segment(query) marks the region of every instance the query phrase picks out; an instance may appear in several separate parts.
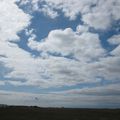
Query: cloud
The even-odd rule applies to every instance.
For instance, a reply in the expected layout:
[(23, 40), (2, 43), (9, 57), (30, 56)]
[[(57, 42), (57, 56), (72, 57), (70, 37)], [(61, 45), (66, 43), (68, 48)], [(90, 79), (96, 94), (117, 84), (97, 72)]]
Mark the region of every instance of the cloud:
[[(7, 76), (12, 70), (16, 70), (18, 65), (17, 64), (15, 69), (14, 67), (17, 60), (19, 64), (19, 61), (21, 61), (21, 65), (25, 56), (31, 56), (28, 53), (23, 50), (19, 48), (17, 44), (13, 43), (14, 42), (19, 40), (18, 33), (20, 31), (29, 25), (31, 17), (27, 14), (26, 14), (16, 5), (15, 0), (8, 1), (6, 0), (2, 0), (4, 1), (0, 1), (0, 12), (1, 16), (0, 21), (0, 38), (1, 36), (0, 43), (0, 61), (3, 65), (5, 70), (4, 75), (3, 77), (7, 77)], [(22, 59), (23, 59), (23, 60), (19, 60)], [(9, 72), (6, 72), (7, 71)]]
[(108, 40), (109, 43), (113, 45), (117, 45), (117, 47), (111, 51), (111, 54), (116, 56), (120, 56), (120, 35), (118, 34), (119, 35), (114, 35), (109, 39)]
[(89, 31), (89, 27), (85, 25), (78, 25), (76, 28), (76, 33), (79, 34), (86, 32), (87, 32)]
[[(0, 4), (0, 67), (0, 86), (4, 86), (8, 84), (15, 86), (33, 86), (39, 88), (51, 88), (66, 87), (81, 84), (94, 83), (98, 84), (103, 80), (112, 83), (109, 85), (88, 87), (84, 86), (80, 89), (73, 89), (62, 92), (48, 92), (44, 94), (36, 94), (28, 93), (12, 92), (4, 91), (0, 90), (0, 103), (19, 105), (36, 105), (50, 107), (62, 106), (69, 107), (120, 107), (119, 87), (120, 73), (120, 39), (120, 35), (114, 35), (106, 41), (114, 48), (110, 51), (108, 51), (102, 47), (101, 40), (98, 33), (93, 33), (90, 31), (90, 27), (103, 30), (107, 29), (116, 21), (120, 19), (119, 13), (118, 15), (116, 11), (119, 11), (120, 7), (119, 0), (105, 0), (107, 1), (99, 0), (68, 0), (34, 0), (30, 2), (29, 0), (17, 0), (1, 0)], [(60, 15), (59, 14), (58, 10), (60, 10), (64, 13), (65, 17), (69, 17), (70, 20), (74, 20), (79, 14), (83, 20), (83, 24), (78, 25), (74, 31), (70, 28), (51, 30), (46, 38), (38, 40), (33, 28), (27, 29), (31, 22), (32, 14), (28, 14), (23, 11), (19, 7), (15, 2), (20, 2), (20, 5), (25, 5), (29, 6), (32, 11), (37, 11), (49, 16), (53, 19)], [(27, 46), (28, 45), (29, 49), (37, 51), (40, 54), (36, 57), (29, 52), (19, 47), (17, 43), (19, 41), (24, 41), (17, 35), (21, 30), (25, 30), (26, 37), (29, 37)], [(115, 84), (116, 81), (119, 84)]]
[(1, 13), (0, 20), (0, 34), (1, 38), (0, 42), (4, 42), (5, 40), (10, 41), (14, 41), (19, 39), (19, 37), (17, 35), (18, 32), (23, 29), (28, 25), (30, 20), (30, 16), (26, 14), (20, 9), (19, 9), (17, 5), (15, 4), (16, 0), (6, 1), (8, 0), (4, 0), (0, 1), (0, 15)]
[(109, 38), (108, 42), (113, 45), (117, 45), (120, 44), (120, 35), (118, 34), (119, 35), (114, 35), (110, 38)]
[[(38, 51), (45, 52), (49, 56), (48, 52), (54, 53), (59, 53), (62, 55), (60, 59), (60, 57), (56, 57), (56, 61), (57, 63), (59, 62), (59, 67), (57, 67), (58, 64), (55, 63), (57, 72), (53, 71), (55, 72), (54, 77), (55, 79), (57, 76), (57, 80), (55, 81), (59, 80), (59, 75), (65, 77), (60, 77), (60, 81), (65, 85), (66, 81), (68, 85), (73, 85), (84, 82), (89, 82), (97, 81), (99, 78), (102, 79), (115, 81), (113, 80), (119, 80), (120, 78), (119, 71), (120, 73), (119, 64), (120, 59), (118, 55), (114, 56), (109, 56), (109, 54), (106, 50), (102, 48), (100, 41), (101, 41), (98, 36), (98, 34), (88, 32), (84, 32), (78, 35), (75, 31), (74, 33), (70, 28), (68, 28), (64, 30), (54, 30), (49, 33), (48, 37), (43, 40), (40, 42), (38, 42), (34, 39), (29, 38), (29, 44), (28, 44), (30, 48)], [(63, 58), (68, 55), (72, 55), (77, 59), (73, 59), (72, 58), (71, 63), (68, 58), (66, 59)], [(52, 72), (52, 68), (54, 68), (53, 65), (50, 69), (51, 74)], [(115, 47), (112, 52), (117, 49)], [(64, 67), (59, 68), (63, 65)], [(111, 39), (115, 38), (114, 37), (110, 38)], [(53, 63), (52, 61), (49, 63)], [(74, 82), (72, 81), (74, 78)], [(47, 67), (48, 69), (50, 68), (48, 67)], [(94, 50), (94, 55), (93, 53)]]
[(107, 1), (102, 0), (98, 0), (97, 4), (92, 7), (91, 8), (91, 12), (87, 12), (89, 13), (83, 15), (82, 18), (84, 22), (85, 23), (92, 27), (94, 27), (96, 29), (105, 29), (111, 27), (112, 23), (115, 21), (120, 19), (120, 17), (117, 13), (117, 10), (119, 10), (120, 2), (119, 0), (115, 1), (117, 0), (105, 0)]
[[(120, 78), (119, 71), (120, 73), (119, 64), (120, 59), (117, 53), (116, 56), (109, 56), (106, 50), (102, 47), (101, 42), (97, 33), (93, 33), (89, 31), (89, 25), (79, 25), (76, 32), (69, 28), (56, 30), (52, 30), (47, 37), (39, 42), (36, 39), (36, 35), (31, 32), (27, 33), (30, 37), (28, 41), (28, 45), (31, 50), (35, 50), (39, 52), (40, 56), (34, 57), (28, 52), (24, 50), (17, 45), (16, 41), (20, 40), (17, 33), (24, 29), (30, 24), (31, 16), (23, 12), (15, 3), (15, 1), (10, 1), (2, 0), (0, 5), (1, 11), (0, 9), (1, 14), (3, 14), (0, 20), (0, 34), (1, 38), (0, 43), (0, 61), (8, 72), (1, 76), (8, 80), (9, 83), (18, 86), (34, 86), (47, 88), (52, 87), (70, 86), (88, 82), (95, 82), (102, 78), (108, 80), (119, 80)], [(89, 5), (91, 3), (89, 0), (84, 3)], [(53, 4), (57, 5), (60, 1), (57, 1)], [(65, 5), (67, 6), (68, 1), (65, 1)], [(72, 5), (70, 0), (68, 5)], [(77, 5), (74, 1), (73, 7), (74, 9), (74, 4)], [(54, 1), (49, 1), (49, 4)], [(91, 5), (95, 2), (96, 4), (95, 0)], [(77, 14), (76, 12), (73, 16)]]
[(103, 79), (108, 80), (117, 81), (115, 80), (119, 81), (120, 79), (120, 74), (119, 76), (120, 71), (119, 67), (120, 63), (119, 65), (120, 61), (120, 57), (115, 57), (117, 56), (112, 57), (108, 56), (108, 57), (101, 59), (100, 62), (96, 62), (92, 67), (93, 67), (94, 74), (96, 74), (100, 77), (105, 78)]
[(111, 52), (112, 55), (120, 56), (120, 45), (117, 47), (112, 51)]
[(120, 91), (119, 84), (108, 84), (110, 85), (98, 86), (85, 88), (77, 89), (73, 89), (64, 91), (56, 92), (54, 93), (58, 93), (61, 94), (59, 93), (64, 94), (62, 93), (77, 95), (75, 94), (82, 95), (88, 95), (103, 96), (115, 96), (113, 97), (118, 96), (120, 95)]
[(43, 8), (39, 10), (39, 12), (43, 12), (45, 16), (49, 16), (53, 19), (57, 17), (58, 15), (58, 13), (51, 8), (46, 5), (45, 4)]
[[(79, 35), (77, 35), (71, 28), (67, 28), (64, 30), (54, 30), (49, 33), (48, 37), (43, 40), (42, 42), (38, 42), (34, 40), (36, 38), (31, 37), (29, 40), (28, 46), (33, 49), (35, 50), (54, 53), (60, 54), (59, 53), (63, 55), (64, 56), (72, 55), (79, 60), (86, 61), (90, 61), (92, 59), (98, 59), (100, 57), (104, 56), (105, 52), (105, 51), (102, 47), (100, 42), (98, 34), (94, 34), (89, 32), (84, 32), (83, 34)], [(93, 51), (95, 51), (94, 53), (93, 55)], [(80, 29), (79, 32), (80, 34)], [(82, 29), (81, 31), (83, 31)]]
[[(70, 1), (66, 0), (38, 0), (34, 1), (34, 0), (29, 4), (32, 5), (32, 10), (35, 11), (43, 12), (46, 16), (47, 15), (52, 18), (56, 18), (59, 15), (58, 10), (61, 10), (64, 14), (64, 16), (69, 18), (70, 20), (74, 20), (76, 19), (78, 15), (80, 15), (84, 24), (86, 24), (90, 27), (92, 27), (96, 29), (100, 29), (103, 30), (107, 29), (116, 21), (120, 19), (120, 14), (119, 16), (118, 11), (120, 11), (120, 1), (118, 0), (91, 0), (93, 1), (89, 0), (68, 0)], [(21, 0), (22, 2), (24, 1), (22, 0)]]
[[(14, 92), (2, 91), (1, 89), (0, 94), (0, 103), (2, 103), (10, 105), (36, 105), (42, 107), (73, 107), (77, 107), (77, 108), (81, 107), (85, 107), (90, 108), (88, 107), (97, 108), (95, 107), (102, 108), (106, 108), (104, 107), (111, 108), (119, 108), (120, 106), (120, 97), (118, 96), (97, 96), (91, 95), (93, 96), (83, 95), (71, 95), (71, 93), (70, 93), (66, 95), (63, 93), (58, 93), (40, 94), (25, 93), (21, 92)], [(74, 101), (74, 106), (73, 104)], [(36, 99), (37, 97), (37, 101)]]
[(102, 13), (98, 13), (94, 12), (96, 13), (91, 13), (83, 15), (83, 17), (82, 18), (85, 23), (86, 25), (87, 23), (90, 27), (94, 27), (96, 29), (105, 29), (109, 27), (110, 27), (111, 23), (111, 18), (108, 18), (110, 17), (106, 14)]
[(26, 14), (20, 9), (19, 8), (16, 4), (16, 0), (6, 1), (8, 0), (3, 0), (1, 1), (0, 2), (0, 15), (1, 13), (0, 22), (0, 56), (0, 61), (2, 64), (2, 70), (0, 71), (4, 70), (2, 75), (1, 76), (6, 78), (9, 73), (14, 69), (14, 65), (16, 60), (20, 61), (21, 57), (21, 55), (23, 59), (26, 54), (27, 56), (27, 52), (26, 52), (19, 48), (17, 44), (13, 43), (19, 40), (19, 36), (17, 35), (19, 31), (20, 31), (29, 25), (30, 23), (31, 16), (27, 14)]
[(0, 86), (3, 85), (5, 85), (5, 82), (2, 80), (0, 80)]

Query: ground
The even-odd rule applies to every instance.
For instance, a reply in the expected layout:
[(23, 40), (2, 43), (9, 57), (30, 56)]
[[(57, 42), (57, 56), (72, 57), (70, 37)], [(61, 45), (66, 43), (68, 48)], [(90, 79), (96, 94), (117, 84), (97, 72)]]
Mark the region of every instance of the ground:
[(1, 107), (0, 110), (0, 120), (120, 120), (120, 109), (82, 109), (60, 108), (45, 108), (33, 107), (17, 106), (12, 106), (10, 107)]

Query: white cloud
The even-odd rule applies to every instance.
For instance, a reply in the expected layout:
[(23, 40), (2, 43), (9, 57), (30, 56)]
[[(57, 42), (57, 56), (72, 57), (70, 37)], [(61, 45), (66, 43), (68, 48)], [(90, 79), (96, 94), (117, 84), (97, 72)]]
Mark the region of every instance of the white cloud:
[(110, 56), (103, 58), (98, 62), (94, 63), (92, 67), (93, 67), (94, 74), (96, 74), (100, 77), (104, 78), (106, 80), (111, 80), (115, 81), (115, 80), (119, 81), (120, 79), (120, 73), (119, 75), (120, 71), (120, 67), (119, 69), (120, 63), (120, 57), (115, 56), (113, 57), (114, 56), (108, 57)]
[[(6, 85), (7, 83), (11, 84), (15, 86), (34, 86), (46, 88), (52, 87), (69, 86), (75, 85), (81, 83), (87, 83), (98, 82), (102, 79), (114, 81), (119, 81), (120, 79), (120, 41), (120, 35), (115, 35), (107, 41), (112, 45), (119, 45), (107, 54), (106, 50), (101, 46), (101, 41), (97, 33), (91, 33), (88, 28), (91, 26), (97, 29), (105, 29), (111, 24), (112, 20), (118, 20), (119, 16), (116, 12), (119, 8), (119, 1), (109, 0), (103, 1), (93, 0), (91, 3), (91, 0), (63, 0), (65, 1), (57, 0), (47, 0), (48, 7), (43, 6), (43, 10), (44, 14), (47, 14), (53, 18), (57, 17), (58, 13), (53, 9), (55, 8), (62, 9), (66, 16), (73, 20), (77, 15), (81, 13), (84, 23), (89, 25), (78, 25), (75, 32), (70, 28), (55, 30), (50, 31), (47, 37), (39, 42), (36, 40), (36, 36), (33, 29), (27, 30), (26, 27), (30, 24), (31, 16), (25, 13), (15, 4), (16, 0), (1, 0), (0, 5), (0, 63), (2, 63), (0, 70), (4, 67), (4, 71), (0, 74), (5, 80), (0, 80), (0, 85)], [(109, 107), (116, 106), (120, 105), (119, 88), (119, 84), (114, 84), (112, 85), (95, 87), (91, 88), (76, 89), (68, 91), (64, 91), (64, 93), (54, 93), (40, 94), (20, 93), (14, 92), (0, 91), (0, 103), (13, 104), (18, 105), (27, 105), (52, 106), (79, 107), (86, 106), (97, 107), (102, 107), (102, 105), (108, 105)], [(26, 35), (30, 37), (28, 41), (28, 44), (30, 48), (39, 52), (43, 52), (37, 57), (33, 56), (28, 52), (19, 47), (14, 41), (20, 40), (17, 34), (25, 28)], [(31, 2), (34, 4), (33, 9), (39, 9), (37, 4), (40, 0), (36, 0)], [(54, 53), (60, 53), (62, 56), (55, 56)], [(27, 0), (20, 4), (26, 4), (30, 2)], [(69, 57), (64, 56), (72, 55), (73, 59), (69, 59)], [(91, 19), (91, 16), (95, 17), (96, 19)], [(48, 54), (50, 51), (53, 55)], [(102, 21), (102, 25), (98, 24)], [(114, 55), (109, 57), (109, 54)], [(91, 6), (95, 6), (92, 9)], [(109, 14), (112, 14), (112, 18)], [(36, 96), (38, 99), (36, 102)]]
[[(36, 37), (31, 31), (27, 31), (28, 36), (30, 35), (29, 43), (29, 47), (38, 51), (42, 51), (42, 57), (35, 58), (28, 52), (27, 52), (14, 43), (9, 42), (18, 39), (17, 33), (29, 25), (31, 17), (18, 8), (18, 7), (15, 3), (15, 1), (11, 1), (3, 0), (0, 5), (0, 11), (2, 15), (0, 21), (1, 21), (0, 26), (1, 30), (0, 35), (1, 38), (0, 43), (0, 55), (4, 56), (6, 57), (0, 57), (0, 62), (2, 62), (6, 68), (11, 69), (8, 73), (4, 75), (4, 78), (13, 79), (8, 82), (14, 85), (31, 85), (43, 87), (49, 87), (66, 86), (75, 85), (79, 83), (88, 82), (94, 82), (98, 80), (98, 76), (105, 79), (110, 80), (120, 79), (119, 70), (120, 72), (119, 65), (119, 57), (110, 57), (106, 55), (106, 51), (102, 47), (99, 38), (98, 34), (91, 33), (85, 28), (83, 31), (84, 26), (78, 26), (82, 29), (80, 34), (76, 33), (79, 31), (74, 32), (71, 28), (67, 28), (64, 30), (54, 30), (49, 33), (48, 37), (40, 42), (35, 41)], [(60, 53), (63, 55), (61, 56), (53, 56), (48, 54), (47, 52)], [(76, 59), (69, 59), (62, 56), (70, 55), (72, 54)]]
[(78, 25), (76, 28), (76, 33), (79, 34), (86, 32), (90, 31), (89, 30), (89, 27), (84, 25)]
[[(58, 53), (62, 54), (63, 56), (66, 55), (71, 55), (71, 54), (79, 60), (84, 59), (82, 60), (89, 61), (92, 59), (96, 59), (100, 57), (104, 56), (105, 52), (105, 51), (102, 47), (100, 43), (100, 42), (99, 38), (97, 34), (95, 34), (88, 32), (84, 32), (83, 34), (79, 35), (78, 35), (74, 32), (73, 32), (71, 28), (67, 28), (64, 30), (54, 30), (49, 33), (48, 37), (41, 42), (38, 42), (34, 40), (36, 38), (30, 38), (28, 43), (29, 47), (30, 47), (35, 50), (47, 52)], [(93, 53), (94, 50), (94, 55)]]
[(45, 13), (44, 14), (44, 15), (49, 16), (53, 19), (57, 17), (58, 15), (58, 13), (51, 8), (46, 5), (44, 5), (44, 7), (38, 11)]
[(57, 9), (61, 9), (65, 15), (65, 16), (70, 18), (72, 20), (76, 19), (77, 15), (80, 15), (78, 14), (83, 13), (81, 14), (89, 12), (91, 8), (90, 9), (91, 5), (98, 3), (97, 2), (97, 0), (91, 0), (93, 1), (89, 0), (76, 0), (72, 1), (74, 0), (68, 0), (70, 1), (66, 0), (62, 1), (64, 0), (55, 0), (57, 1), (51, 0), (43, 0), (46, 1), (47, 4), (53, 4), (53, 8), (54, 7)]
[(117, 47), (112, 51), (111, 50), (111, 54), (116, 56), (120, 56), (120, 45)]
[(29, 24), (30, 16), (26, 14), (20, 9), (19, 9), (17, 5), (15, 4), (16, 0), (9, 0), (11, 1), (6, 0), (2, 0), (1, 2), (0, 0), (0, 16), (1, 14), (0, 19), (0, 35), (1, 39), (0, 41), (11, 40), (11, 41), (15, 40), (14, 41), (19, 39), (17, 35), (18, 32), (23, 29)]
[[(67, 85), (64, 83), (68, 82), (66, 83), (70, 85), (77, 84), (83, 82), (88, 82), (88, 81), (92, 82), (97, 80), (100, 78), (102, 78), (106, 80), (119, 80), (120, 78), (119, 72), (120, 74), (119, 63), (120, 60), (119, 55), (118, 57), (116, 53), (116, 57), (112, 56), (110, 57), (105, 51), (101, 46), (99, 38), (97, 34), (89, 33), (91, 32), (86, 32), (82, 33), (79, 35), (74, 32), (69, 28), (68, 29), (62, 30), (57, 30), (51, 31), (46, 39), (41, 42), (38, 42), (33, 39), (30, 39), (29, 41), (29, 45), (32, 49), (45, 52), (61, 53), (63, 56), (71, 54), (80, 61), (71, 60), (71, 64), (69, 60), (67, 61), (65, 59), (58, 57), (56, 60), (57, 64), (59, 60), (59, 67), (58, 67), (56, 66), (58, 73), (57, 71), (57, 75), (55, 71), (54, 77), (56, 78), (56, 76), (58, 81), (59, 79), (58, 75), (63, 76), (63, 80), (61, 76), (59, 81), (63, 81), (62, 84)], [(54, 68), (53, 66), (50, 68), (50, 72), (52, 72), (52, 68)], [(60, 66), (64, 66), (61, 70)], [(54, 63), (53, 61), (54, 65), (58, 65)], [(71, 80), (74, 79), (74, 82)], [(115, 48), (113, 51), (116, 50)], [(63, 61), (63, 62), (61, 61), (62, 59)], [(52, 61), (51, 62), (48, 63), (52, 63)], [(90, 62), (92, 63), (87, 63)], [(61, 73), (62, 71), (62, 75)]]
[(120, 44), (120, 35), (119, 34), (117, 35), (113, 35), (108, 41), (109, 43), (115, 45)]
[(56, 92), (54, 93), (57, 93), (61, 94), (59, 93), (64, 94), (62, 93), (66, 94), (64, 93), (68, 94), (71, 94), (76, 95), (74, 94), (85, 95), (90, 95), (101, 96), (105, 96), (103, 95), (108, 96), (112, 96), (110, 95), (115, 96), (119, 96), (120, 94), (120, 86), (119, 88), (120, 84), (116, 83), (118, 84), (113, 84), (101, 86), (89, 87), (91, 88), (87, 87), (89, 88), (74, 89), (64, 91)]
[(111, 24), (111, 18), (106, 14), (102, 12), (103, 13), (98, 13), (94, 12), (96, 13), (90, 13), (83, 15), (82, 19), (83, 19), (84, 22), (90, 26), (95, 28), (98, 29), (104, 29), (108, 28)]
[(111, 54), (116, 56), (120, 56), (120, 35), (113, 35), (109, 40), (108, 38), (108, 42), (113, 45), (118, 45), (116, 48), (111, 51)]
[[(69, 0), (70, 1), (66, 0), (62, 1), (64, 0), (32, 0), (32, 3), (30, 0), (29, 3), (32, 5), (32, 10), (35, 11), (41, 11), (39, 12), (43, 11), (43, 13), (44, 13), (51, 17), (53, 16), (53, 14), (58, 14), (59, 13), (55, 10), (57, 10), (61, 9), (65, 15), (65, 16), (71, 18), (69, 19), (74, 20), (80, 12), (83, 13), (85, 13), (89, 11), (90, 9), (90, 7), (91, 5), (96, 3), (98, 1), (96, 0), (92, 0), (94, 1), (88, 0), (73, 0), (75, 1)], [(25, 0), (21, 0), (20, 5), (25, 5), (29, 2), (25, 2), (23, 1)], [(39, 7), (39, 4), (41, 4), (41, 7)], [(50, 13), (54, 13), (52, 14), (48, 14)], [(57, 17), (57, 15), (54, 16)], [(42, 3), (45, 2), (44, 4)], [(45, 12), (44, 10), (45, 8)]]
[[(56, 18), (58, 15), (58, 10), (61, 10), (67, 18), (68, 16), (70, 20), (74, 20), (79, 15), (81, 15), (82, 19), (84, 23), (91, 27), (94, 27), (96, 29), (106, 29), (110, 27), (113, 22), (120, 19), (120, 14), (119, 16), (118, 11), (120, 11), (120, 1), (118, 0), (68, 0), (37, 0), (35, 1), (33, 0), (31, 3), (33, 11), (41, 11), (45, 14), (46, 14), (52, 18)], [(47, 2), (45, 3), (43, 5), (43, 2)], [(40, 8), (39, 6), (40, 3)]]

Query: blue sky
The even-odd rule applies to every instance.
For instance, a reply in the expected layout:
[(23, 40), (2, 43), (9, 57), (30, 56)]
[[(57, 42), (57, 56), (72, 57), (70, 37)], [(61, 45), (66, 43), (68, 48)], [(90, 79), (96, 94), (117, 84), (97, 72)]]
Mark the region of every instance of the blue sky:
[(0, 104), (29, 105), (36, 105), (46, 107), (78, 107), (113, 108), (120, 107), (120, 87), (119, 89), (120, 81), (120, 17), (118, 13), (120, 7), (120, 2), (115, 0), (93, 0), (95, 1), (87, 0), (84, 1), (80, 0), (61, 1), (63, 0), (40, 0), (36, 1), (32, 0), (12, 0), (10, 1), (4, 0), (0, 2), (0, 14), (2, 14), (0, 22), (0, 37), (1, 35), (0, 47)]

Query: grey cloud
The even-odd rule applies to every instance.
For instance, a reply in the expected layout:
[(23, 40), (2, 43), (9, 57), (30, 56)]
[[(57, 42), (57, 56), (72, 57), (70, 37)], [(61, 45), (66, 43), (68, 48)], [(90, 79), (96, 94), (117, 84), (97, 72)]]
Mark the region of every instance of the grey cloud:
[(84, 95), (88, 95), (103, 96), (115, 96), (113, 97), (118, 96), (120, 95), (120, 87), (119, 89), (120, 83), (116, 83), (118, 84), (112, 84), (101, 86), (92, 87), (88, 88), (74, 89), (68, 90), (67, 92), (67, 90), (62, 92), (62, 93), (71, 94), (78, 94), (81, 95), (79, 94)]
[[(103, 108), (108, 107), (112, 108), (116, 107), (119, 108), (120, 106), (120, 97), (118, 96), (94, 96), (78, 95), (80, 96), (72, 95), (72, 97), (69, 93), (68, 95), (62, 94), (50, 93), (52, 94), (38, 94), (24, 93), (10, 92), (4, 91), (0, 91), (0, 103), (16, 105), (37, 105), (41, 107), (59, 107), (91, 107), (99, 107)], [(35, 100), (36, 96), (38, 100), (37, 101)], [(74, 102), (74, 106), (73, 104)]]

